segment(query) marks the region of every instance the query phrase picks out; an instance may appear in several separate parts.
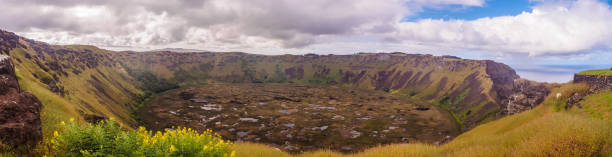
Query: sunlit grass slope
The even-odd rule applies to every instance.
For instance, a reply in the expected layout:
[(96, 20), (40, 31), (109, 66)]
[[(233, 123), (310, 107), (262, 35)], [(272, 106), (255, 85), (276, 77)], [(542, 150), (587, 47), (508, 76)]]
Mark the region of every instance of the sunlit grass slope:
[(581, 106), (583, 107), (583, 112), (597, 118), (608, 120), (612, 120), (612, 91), (605, 91), (596, 94), (585, 97), (583, 102), (581, 102)]
[[(61, 121), (65, 121), (72, 117), (84, 121), (84, 115), (96, 115), (116, 118), (118, 122), (127, 126), (135, 126), (137, 123), (131, 114), (135, 104), (135, 99), (143, 93), (135, 86), (136, 82), (118, 65), (112, 64), (109, 57), (105, 57), (108, 52), (96, 48), (75, 46), (54, 46), (48, 47), (44, 50), (33, 50), (39, 43), (31, 43), (23, 42), (26, 47), (15, 48), (9, 53), (13, 60), (21, 89), (31, 92), (40, 99), (43, 105), (41, 116), (43, 128), (43, 137), (47, 137), (51, 134), (51, 130), (56, 130), (56, 124)], [(51, 81), (63, 89), (64, 93), (51, 91)], [(60, 51), (71, 51), (65, 54)]]
[[(592, 156), (612, 156), (612, 122), (609, 117), (604, 119), (601, 115), (609, 115), (612, 104), (610, 100), (611, 91), (604, 91), (586, 98), (583, 104), (598, 104), (597, 106), (585, 105), (585, 109), (574, 109), (567, 111), (563, 108), (567, 99), (572, 93), (586, 90), (587, 86), (583, 84), (567, 84), (555, 89), (546, 101), (535, 109), (507, 117), (481, 125), (459, 136), (449, 143), (440, 146), (421, 144), (398, 144), (371, 148), (355, 154), (343, 154), (327, 151), (310, 152), (296, 155), (302, 157), (323, 157), (344, 156), (367, 157), (410, 156), (450, 156), (454, 157), (469, 156)], [(272, 148), (256, 144), (240, 143), (234, 146), (238, 156), (292, 156)], [(556, 98), (556, 93), (561, 93), (560, 97)], [(608, 114), (597, 114), (601, 112)]]

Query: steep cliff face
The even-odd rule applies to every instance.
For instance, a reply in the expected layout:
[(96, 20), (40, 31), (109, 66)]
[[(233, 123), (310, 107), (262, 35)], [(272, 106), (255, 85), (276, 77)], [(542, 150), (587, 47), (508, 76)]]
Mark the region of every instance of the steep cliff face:
[(137, 125), (131, 113), (136, 106), (134, 100), (144, 93), (134, 85), (139, 83), (130, 77), (118, 63), (111, 58), (111, 51), (102, 50), (92, 46), (57, 46), (35, 41), (18, 36), (10, 32), (0, 31), (0, 53), (9, 55), (14, 64), (19, 81), (19, 85), (23, 91), (29, 91), (40, 99), (45, 108), (41, 111), (44, 134), (49, 135), (61, 120), (65, 121), (70, 118), (83, 119), (87, 117), (98, 116), (114, 117), (121, 123), (127, 125)]
[(8, 56), (0, 54), (0, 142), (13, 146), (28, 145), (32, 146), (42, 139), (42, 133), (40, 113), (42, 106), (41, 102), (36, 97), (30, 93), (21, 91), (18, 82), (11, 59)]
[(495, 98), (504, 98), (510, 95), (511, 95), (512, 89), (513, 89), (514, 81), (519, 78), (519, 77), (513, 69), (508, 66), (504, 64), (498, 63), (491, 61), (486, 61), (486, 71), (493, 83), (493, 86), (491, 90), (491, 95)]
[(503, 115), (510, 115), (522, 112), (528, 110), (532, 109), (544, 101), (547, 95), (550, 94), (550, 90), (547, 86), (533, 82), (525, 80), (514, 80), (513, 87), (510, 94), (499, 98), (501, 99), (502, 111)]
[(498, 115), (498, 117), (502, 116), (515, 114), (524, 111), (532, 109), (544, 101), (545, 97), (550, 93), (550, 89), (542, 83), (537, 83), (529, 80), (519, 79), (519, 77), (513, 69), (507, 65), (491, 61), (487, 61), (487, 72), (492, 80), (493, 84), (490, 94), (495, 101), (500, 105), (501, 111)]

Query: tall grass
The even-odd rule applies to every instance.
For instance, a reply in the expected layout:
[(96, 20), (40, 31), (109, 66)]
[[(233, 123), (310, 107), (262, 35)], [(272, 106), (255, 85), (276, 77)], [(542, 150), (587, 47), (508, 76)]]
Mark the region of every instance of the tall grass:
[(557, 88), (553, 89), (551, 93), (542, 104), (541, 106), (552, 106), (555, 112), (556, 111), (560, 111), (564, 109), (567, 101), (574, 93), (585, 93), (589, 90), (590, 86), (585, 83), (580, 83), (576, 84), (566, 84)]
[(236, 157), (289, 157), (292, 156), (288, 153), (284, 152), (279, 149), (273, 148), (262, 144), (250, 143), (237, 143), (233, 144), (232, 148), (236, 153)]
[(612, 120), (612, 90), (607, 90), (609, 91), (602, 91), (598, 93), (585, 97), (584, 100), (580, 104), (583, 108), (584, 113), (585, 113), (594, 117), (607, 120)]

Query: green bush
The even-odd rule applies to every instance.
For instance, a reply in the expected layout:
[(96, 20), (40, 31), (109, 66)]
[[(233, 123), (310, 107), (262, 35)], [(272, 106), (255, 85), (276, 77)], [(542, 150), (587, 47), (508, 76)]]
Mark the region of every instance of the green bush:
[(168, 129), (163, 132), (156, 132), (148, 131), (142, 127), (137, 130), (125, 131), (113, 121), (105, 121), (95, 124), (89, 124), (79, 125), (72, 120), (68, 123), (61, 122), (62, 130), (54, 132), (53, 138), (51, 140), (51, 149), (50, 156), (64, 156), (68, 157), (83, 156), (99, 157), (108, 156), (130, 157), (135, 156), (158, 157), (188, 156), (201, 157), (220, 157), (235, 156), (231, 148), (232, 143), (228, 141), (223, 141), (217, 134), (213, 134), (210, 130), (200, 133), (189, 128), (179, 128)]

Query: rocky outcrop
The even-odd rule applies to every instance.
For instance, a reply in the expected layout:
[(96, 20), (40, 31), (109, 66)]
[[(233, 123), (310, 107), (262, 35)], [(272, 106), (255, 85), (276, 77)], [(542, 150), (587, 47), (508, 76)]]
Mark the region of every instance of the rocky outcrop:
[(612, 90), (612, 76), (600, 75), (583, 75), (575, 74), (574, 77), (573, 83), (585, 83), (589, 85), (589, 89), (587, 91), (581, 92), (577, 92), (571, 95), (566, 102), (565, 109), (569, 109), (575, 106), (582, 108), (582, 106), (578, 103), (585, 97), (591, 94), (601, 91), (608, 90)]
[(570, 109), (574, 106), (578, 106), (576, 107), (581, 108), (583, 107), (578, 103), (583, 100), (583, 98), (587, 96), (588, 94), (585, 92), (578, 92), (571, 95), (566, 102), (565, 109)]
[(550, 93), (550, 89), (543, 85), (531, 81), (519, 79), (519, 77), (512, 68), (504, 64), (491, 61), (487, 61), (487, 73), (490, 77), (493, 83), (490, 95), (499, 103), (502, 112), (501, 113), (502, 116), (515, 114), (524, 111), (532, 109), (544, 101), (545, 97)]
[(575, 74), (574, 77), (573, 83), (583, 83), (583, 82), (591, 85), (608, 86), (612, 86), (612, 76), (600, 75), (583, 75)]
[(21, 45), (19, 42), (20, 37), (15, 34), (11, 32), (7, 32), (2, 30), (0, 30), (0, 53), (5, 52), (3, 53), (7, 53), (12, 49), (18, 46), (22, 46)]
[(14, 146), (19, 146), (28, 145), (32, 146), (42, 139), (40, 112), (42, 107), (41, 103), (32, 93), (20, 91), (18, 82), (11, 59), (5, 55), (0, 55), (0, 139), (2, 143)]
[(490, 78), (493, 83), (493, 88), (492, 86), (491, 93), (492, 97), (497, 98), (501, 98), (498, 100), (502, 100), (509, 97), (512, 93), (515, 86), (514, 87), (515, 80), (519, 78), (515, 71), (510, 67), (504, 64), (491, 61), (486, 61), (486, 71)]
[(524, 80), (515, 80), (513, 84), (513, 88), (510, 93), (508, 97), (504, 98), (501, 103), (502, 105), (502, 112), (506, 115), (510, 115), (522, 112), (528, 110), (532, 109), (538, 105), (543, 102), (546, 97), (550, 92), (550, 91), (546, 86), (528, 81)]

